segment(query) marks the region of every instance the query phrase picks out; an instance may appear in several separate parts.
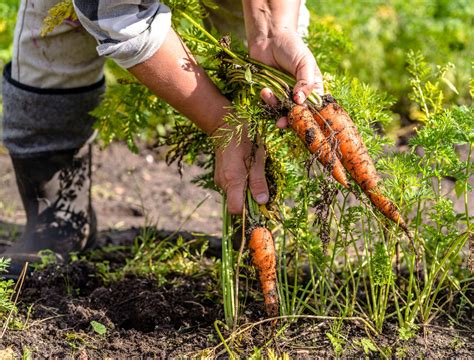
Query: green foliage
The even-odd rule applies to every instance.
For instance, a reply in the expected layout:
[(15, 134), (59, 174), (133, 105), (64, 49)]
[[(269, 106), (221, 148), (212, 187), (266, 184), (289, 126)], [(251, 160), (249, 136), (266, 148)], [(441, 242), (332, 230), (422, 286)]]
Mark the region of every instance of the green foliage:
[(0, 4), (0, 68), (3, 68), (3, 66), (10, 58), (12, 54), (13, 48), (13, 43), (12, 45), (14, 29), (16, 20), (16, 15), (18, 8), (19, 4), (19, 0), (3, 0)]
[(341, 357), (343, 353), (344, 349), (344, 345), (347, 343), (347, 339), (345, 338), (341, 332), (341, 328), (342, 322), (338, 321), (335, 321), (331, 326), (331, 331), (326, 333), (326, 335), (330, 341), (332, 346), (333, 346), (333, 350), (336, 357), (337, 358)]
[(402, 327), (399, 328), (399, 336), (400, 340), (406, 341), (412, 338), (416, 335), (416, 331), (418, 331), (419, 327), (414, 324), (410, 324), (410, 325)]
[(34, 263), (30, 265), (36, 270), (42, 270), (49, 266), (57, 264), (57, 259), (56, 255), (53, 250), (47, 249), (45, 250), (41, 250), (39, 253), (40, 258), (40, 262)]
[[(170, 239), (174, 234), (165, 239), (159, 238), (155, 228), (145, 226), (139, 236), (135, 239), (133, 247), (130, 249), (131, 254), (123, 267), (112, 269), (108, 261), (94, 262), (98, 275), (105, 284), (117, 281), (121, 279), (128, 274), (133, 274), (141, 276), (153, 276), (159, 285), (166, 283), (171, 274), (178, 275), (197, 276), (203, 273), (208, 273), (212, 272), (212, 268), (207, 264), (203, 255), (207, 248), (207, 242), (197, 237), (194, 241), (186, 242), (181, 236), (175, 241)], [(100, 251), (105, 252), (119, 250), (115, 247), (101, 249)]]
[(115, 140), (124, 140), (132, 151), (138, 152), (136, 141), (136, 136), (140, 136), (146, 140), (150, 141), (166, 134), (173, 124), (175, 120), (182, 118), (179, 114), (163, 101), (154, 96), (150, 91), (139, 83), (131, 74), (110, 62), (108, 69), (111, 79), (104, 99), (99, 107), (95, 109), (92, 113), (97, 118), (96, 127), (99, 131), (100, 137), (106, 146)]
[[(333, 17), (322, 17), (324, 18), (317, 19), (313, 18), (308, 31), (308, 35), (304, 38), (314, 55), (320, 68), (323, 72), (335, 72), (339, 67), (341, 62), (346, 56), (352, 52), (352, 45), (348, 37)], [(327, 49), (331, 49), (331, 51), (327, 51)]]
[[(6, 320), (7, 315), (12, 311), (16, 311), (16, 307), (12, 300), (13, 292), (14, 294), (14, 284), (13, 280), (0, 279), (0, 319), (2, 323)], [(10, 264), (10, 260), (2, 257), (0, 259), (0, 275), (7, 272)]]
[[(327, 1), (311, 0), (307, 2), (314, 15), (311, 20), (317, 24), (328, 24), (349, 39), (349, 49), (341, 53), (338, 47), (326, 47), (321, 50), (330, 53), (335, 52), (336, 57), (342, 56), (338, 69), (349, 73), (351, 77), (355, 77), (381, 90), (389, 93), (397, 99), (396, 110), (405, 116), (409, 115), (413, 119), (418, 119), (417, 114), (410, 112), (411, 105), (406, 95), (410, 90), (408, 75), (405, 71), (406, 55), (412, 48), (426, 55), (428, 63), (446, 64), (453, 63), (457, 71), (446, 72), (446, 77), (461, 94), (456, 98), (456, 92), (451, 90), (446, 93), (446, 98), (461, 103), (471, 103), (466, 85), (470, 78), (470, 68), (474, 53), (474, 29), (472, 25), (474, 20), (474, 2), (467, 0), (419, 0), (415, 1), (397, 0), (388, 1), (371, 0), (348, 3), (342, 0)], [(325, 69), (325, 63), (320, 63), (321, 68)], [(447, 89), (451, 87), (445, 83)], [(318, 48), (313, 47), (316, 52)]]
[(392, 266), (391, 261), (384, 243), (379, 242), (374, 245), (374, 251), (370, 259), (370, 266), (372, 267), (371, 271), (373, 275), (373, 284), (379, 286), (390, 284), (393, 280), (392, 273)]
[(371, 353), (375, 352), (379, 352), (377, 348), (371, 340), (367, 338), (361, 338), (360, 340), (356, 341), (355, 342), (356, 345), (358, 345), (363, 348), (364, 352), (367, 356), (367, 357), (372, 354)]
[[(458, 307), (451, 316), (455, 321), (474, 304), (467, 294), (472, 278), (463, 263), (462, 250), (473, 230), (468, 203), (472, 201), (471, 184), (473, 171), (474, 113), (469, 93), (474, 94), (474, 81), (467, 87), (471, 63), (474, 8), (469, 1), (418, 0), (414, 2), (395, 0), (388, 3), (375, 0), (347, 4), (343, 1), (313, 2), (318, 16), (311, 28), (308, 42), (326, 75), (326, 86), (353, 118), (383, 178), (383, 190), (396, 204), (406, 219), (421, 257), (421, 269), (416, 269), (413, 248), (396, 225), (387, 223), (362, 194), (349, 192), (329, 178), (327, 172), (310, 157), (295, 134), (275, 128), (275, 118), (284, 114), (284, 109), (273, 110), (263, 106), (258, 96), (261, 87), (271, 85), (284, 104), (294, 80), (287, 75), (267, 69), (248, 59), (241, 44), (222, 45), (202, 28), (199, 21), (205, 14), (197, 0), (177, 1), (166, 1), (174, 10), (174, 25), (217, 85), (232, 101), (234, 114), (226, 118), (237, 130), (210, 139), (195, 126), (136, 82), (129, 74), (115, 66), (109, 65), (109, 89), (102, 105), (93, 112), (98, 118), (97, 125), (104, 143), (124, 139), (132, 150), (137, 151), (136, 136), (168, 148), (167, 162), (190, 162), (202, 167), (206, 172), (194, 181), (203, 186), (215, 189), (212, 180), (215, 140), (223, 144), (232, 136), (240, 137), (246, 130), (257, 147), (257, 138), (270, 154), (266, 170), (273, 194), (268, 205), (259, 209), (267, 226), (274, 228), (279, 265), (279, 291), (282, 315), (306, 314), (343, 317), (360, 316), (381, 332), (386, 321), (397, 322), (401, 340), (408, 339), (416, 334), (418, 323), (428, 323), (444, 312), (453, 312), (444, 305), (455, 302)], [(112, 271), (106, 262), (97, 265), (104, 280), (113, 281), (128, 272), (144, 275), (152, 274), (162, 283), (170, 272), (191, 275), (205, 270), (200, 252), (195, 253), (181, 240), (176, 243), (157, 241), (153, 233), (146, 230), (134, 245), (133, 256), (119, 272)], [(228, 325), (235, 320), (234, 262), (238, 257), (232, 250), (230, 217), (225, 217), (224, 236), (228, 256), (222, 263), (226, 277), (223, 293)], [(403, 116), (420, 121), (404, 151), (396, 151), (384, 131), (401, 117), (388, 109), (393, 106)], [(338, 356), (347, 341), (341, 333), (340, 322), (335, 322), (327, 335)], [(367, 354), (375, 351), (369, 340), (358, 343)], [(454, 202), (458, 197), (464, 204), (464, 209), (455, 208)], [(239, 291), (242, 301), (250, 292)]]

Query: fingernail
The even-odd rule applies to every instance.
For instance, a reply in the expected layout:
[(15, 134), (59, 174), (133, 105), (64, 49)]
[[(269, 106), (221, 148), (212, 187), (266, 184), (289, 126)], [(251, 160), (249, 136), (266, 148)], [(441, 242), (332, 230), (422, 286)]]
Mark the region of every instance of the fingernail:
[(263, 194), (265, 193), (261, 194), (260, 194), (256, 196), (256, 201), (260, 204), (264, 204), (268, 201), (268, 197), (267, 194)]

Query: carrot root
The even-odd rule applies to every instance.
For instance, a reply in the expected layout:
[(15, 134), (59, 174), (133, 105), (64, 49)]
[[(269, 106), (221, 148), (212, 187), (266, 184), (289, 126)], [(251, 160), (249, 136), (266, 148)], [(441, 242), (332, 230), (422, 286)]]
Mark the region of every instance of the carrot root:
[(309, 151), (313, 154), (316, 154), (317, 160), (330, 172), (334, 179), (346, 188), (349, 188), (349, 186), (344, 168), (341, 163), (336, 154), (322, 132), (318, 125), (314, 120), (313, 115), (310, 110), (303, 106), (299, 105), (294, 105), (291, 110), (288, 117), (290, 126), (304, 143)]
[(341, 107), (331, 95), (324, 95), (322, 108), (314, 113), (314, 118), (322, 130), (322, 132), (326, 138), (334, 137), (337, 141), (338, 149), (337, 153), (343, 166), (349, 173), (354, 180), (362, 189), (376, 208), (386, 217), (397, 224), (409, 235), (407, 226), (398, 210), (391, 200), (382, 194), (379, 188), (380, 178), (377, 173), (374, 164), (360, 135), (357, 130), (357, 128), (347, 112)]
[(251, 232), (249, 247), (251, 251), (252, 258), (252, 262), (257, 271), (263, 294), (266, 313), (270, 317), (276, 317), (279, 313), (279, 302), (277, 290), (276, 262), (275, 249), (272, 234), (266, 227), (256, 227)]

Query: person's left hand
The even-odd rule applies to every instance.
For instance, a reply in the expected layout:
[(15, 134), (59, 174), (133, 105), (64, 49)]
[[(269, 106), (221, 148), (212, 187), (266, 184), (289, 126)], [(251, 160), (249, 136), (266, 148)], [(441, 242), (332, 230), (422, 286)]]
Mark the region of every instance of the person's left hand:
[[(273, 33), (271, 37), (257, 39), (253, 42), (249, 42), (249, 53), (252, 58), (270, 66), (280, 69), (292, 75), (296, 78), (297, 82), (293, 90), (293, 100), (298, 104), (303, 104), (310, 93), (314, 90), (320, 95), (323, 95), (323, 81), (321, 72), (312, 53), (303, 41), (297, 32), (286, 29), (282, 29)], [(263, 89), (261, 93), (262, 99), (268, 104), (273, 106), (277, 104), (277, 99), (272, 93), (270, 89)], [(277, 126), (283, 128), (287, 126), (287, 118), (282, 118), (277, 121)]]
[[(232, 214), (241, 214), (245, 201), (245, 196), (247, 185), (250, 189), (252, 196), (258, 204), (265, 204), (269, 199), (269, 191), (265, 176), (265, 150), (262, 144), (255, 147), (247, 135), (247, 131), (244, 130), (241, 137), (233, 136), (229, 143), (225, 145), (216, 146), (216, 155), (214, 179), (217, 186), (223, 190), (227, 197), (227, 201), (228, 211)], [(231, 128), (226, 123), (216, 132)]]

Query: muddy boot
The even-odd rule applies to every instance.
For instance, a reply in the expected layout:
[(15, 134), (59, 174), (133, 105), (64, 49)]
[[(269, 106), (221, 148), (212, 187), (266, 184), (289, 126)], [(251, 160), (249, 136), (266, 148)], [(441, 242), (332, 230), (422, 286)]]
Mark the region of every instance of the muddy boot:
[[(4, 69), (2, 90), (3, 94), (3, 142), (11, 157), (15, 172), (18, 186), (27, 217), (25, 232), (2, 256), (12, 258), (9, 275), (11, 278), (19, 274), (25, 262), (37, 262), (42, 259), (37, 253), (43, 250), (51, 250), (59, 262), (67, 261), (70, 252), (77, 252), (83, 250), (93, 242), (96, 230), (95, 216), (91, 206), (90, 192), (91, 158), (90, 140), (93, 136), (93, 128), (94, 118), (88, 113), (97, 106), (104, 91), (104, 79), (89, 85), (70, 88), (41, 88), (22, 83), (12, 77), (12, 64), (7, 64)], [(42, 79), (53, 79), (56, 73), (46, 75), (41, 67), (43, 76), (38, 78), (38, 83)], [(27, 78), (24, 70), (20, 75)], [(17, 70), (23, 68), (17, 64)]]
[(94, 244), (96, 233), (96, 219), (91, 204), (90, 192), (91, 188), (91, 158), (90, 145), (85, 145), (82, 149), (58, 152), (54, 152), (40, 156), (22, 158), (12, 157), (17, 182), (27, 217), (27, 222), (25, 230), (20, 239), (13, 244), (2, 256), (12, 259), (9, 275), (13, 277), (18, 276), (25, 262), (34, 263), (41, 261), (41, 251), (50, 250), (54, 255), (58, 263), (67, 261), (71, 252), (79, 252)]

